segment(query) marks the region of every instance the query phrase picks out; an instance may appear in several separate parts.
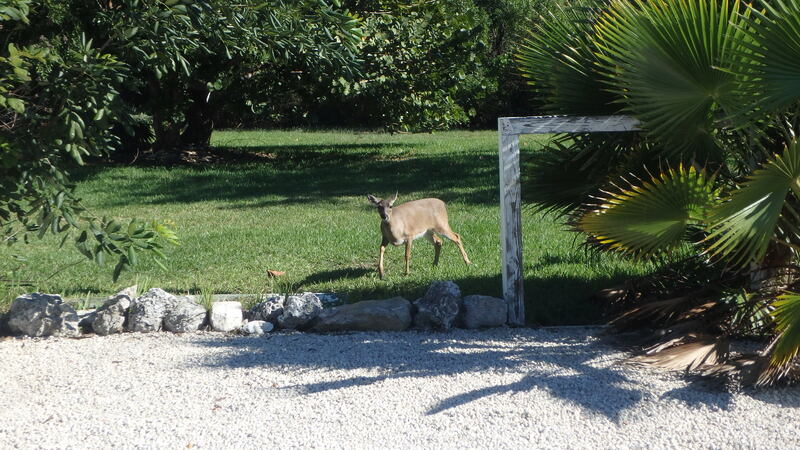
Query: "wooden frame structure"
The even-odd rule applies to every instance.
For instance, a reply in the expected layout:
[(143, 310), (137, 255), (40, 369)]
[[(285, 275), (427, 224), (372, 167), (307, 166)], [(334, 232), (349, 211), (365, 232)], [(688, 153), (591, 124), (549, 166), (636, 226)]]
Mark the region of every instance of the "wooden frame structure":
[(520, 162), (519, 135), (526, 134), (580, 133), (595, 132), (620, 132), (640, 130), (638, 120), (627, 116), (591, 116), (587, 117), (569, 116), (534, 116), (532, 117), (502, 117), (498, 119), (501, 223), (502, 273), (503, 296), (508, 306), (508, 324), (520, 326), (524, 325), (525, 319), (523, 280), (521, 205)]

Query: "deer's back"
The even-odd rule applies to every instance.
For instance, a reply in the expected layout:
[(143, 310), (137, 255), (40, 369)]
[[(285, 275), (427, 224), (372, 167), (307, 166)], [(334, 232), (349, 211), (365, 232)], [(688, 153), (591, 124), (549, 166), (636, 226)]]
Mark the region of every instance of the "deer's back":
[(392, 217), (392, 221), (396, 220), (404, 225), (410, 233), (425, 231), (429, 229), (437, 229), (443, 226), (447, 227), (448, 218), (445, 204), (442, 200), (435, 198), (425, 198), (404, 203), (393, 208)]

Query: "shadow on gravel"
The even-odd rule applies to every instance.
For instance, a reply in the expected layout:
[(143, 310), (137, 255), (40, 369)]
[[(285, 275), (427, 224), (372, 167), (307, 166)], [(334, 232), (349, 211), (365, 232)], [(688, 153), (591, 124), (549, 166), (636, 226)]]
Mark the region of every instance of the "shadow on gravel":
[(693, 407), (706, 406), (712, 408), (724, 410), (728, 410), (733, 402), (733, 394), (723, 385), (717, 382), (711, 382), (702, 378), (697, 377), (692, 380), (686, 386), (669, 391), (663, 394), (660, 398), (664, 400), (668, 399), (677, 400), (689, 406)]
[[(580, 407), (588, 414), (602, 415), (617, 424), (621, 414), (643, 401), (659, 401), (643, 388), (637, 388), (627, 374), (616, 366), (604, 368), (593, 362), (614, 352), (612, 348), (598, 343), (579, 332), (521, 329), (499, 329), (482, 332), (469, 332), (458, 330), (448, 333), (407, 332), (399, 333), (361, 333), (325, 335), (307, 333), (275, 334), (262, 338), (207, 339), (199, 345), (229, 349), (224, 358), (206, 361), (207, 366), (226, 368), (273, 368), (284, 372), (318, 370), (368, 370), (374, 374), (333, 379), (337, 374), (325, 376), (331, 380), (287, 387), (305, 394), (370, 385), (387, 379), (449, 377), (467, 373), (485, 373), (490, 380), (495, 374), (519, 373), (520, 379), (512, 383), (485, 387), (442, 399), (430, 407), (427, 414), (434, 415), (480, 399), (499, 394), (543, 390), (552, 396)], [(730, 398), (728, 394), (711, 392), (698, 396), (686, 389), (669, 392), (668, 397), (692, 405), (699, 403), (727, 408)], [(486, 344), (493, 340), (497, 345)]]

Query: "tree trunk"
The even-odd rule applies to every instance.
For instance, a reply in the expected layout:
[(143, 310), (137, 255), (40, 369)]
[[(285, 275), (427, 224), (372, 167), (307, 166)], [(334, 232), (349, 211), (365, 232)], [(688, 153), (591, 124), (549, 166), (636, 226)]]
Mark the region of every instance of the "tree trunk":
[(189, 90), (190, 103), (185, 113), (187, 126), (181, 136), (182, 144), (193, 147), (208, 147), (210, 144), (210, 138), (214, 128), (214, 123), (211, 117), (211, 113), (209, 105), (210, 92), (204, 87), (195, 87)]
[(177, 89), (161, 89), (161, 85), (157, 80), (151, 79), (149, 93), (152, 99), (158, 99), (153, 102), (152, 115), (153, 113), (153, 126), (155, 137), (153, 148), (158, 151), (167, 151), (172, 152), (181, 150), (181, 132), (182, 124), (176, 123), (175, 116), (171, 111), (178, 103)]

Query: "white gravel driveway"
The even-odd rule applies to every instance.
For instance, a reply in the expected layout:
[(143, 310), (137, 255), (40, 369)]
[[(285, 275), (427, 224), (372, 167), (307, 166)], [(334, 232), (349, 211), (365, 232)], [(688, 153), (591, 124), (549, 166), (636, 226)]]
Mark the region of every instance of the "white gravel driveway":
[(733, 394), (662, 372), (619, 366), (623, 354), (592, 337), (593, 329), (502, 329), (440, 333), (357, 333), (337, 335), (281, 333), (262, 338), (227, 336), (211, 333), (189, 334), (131, 334), (81, 339), (0, 339), (0, 448), (466, 448), (716, 448), (739, 447), (788, 449), (800, 447), (800, 388), (786, 388)]

